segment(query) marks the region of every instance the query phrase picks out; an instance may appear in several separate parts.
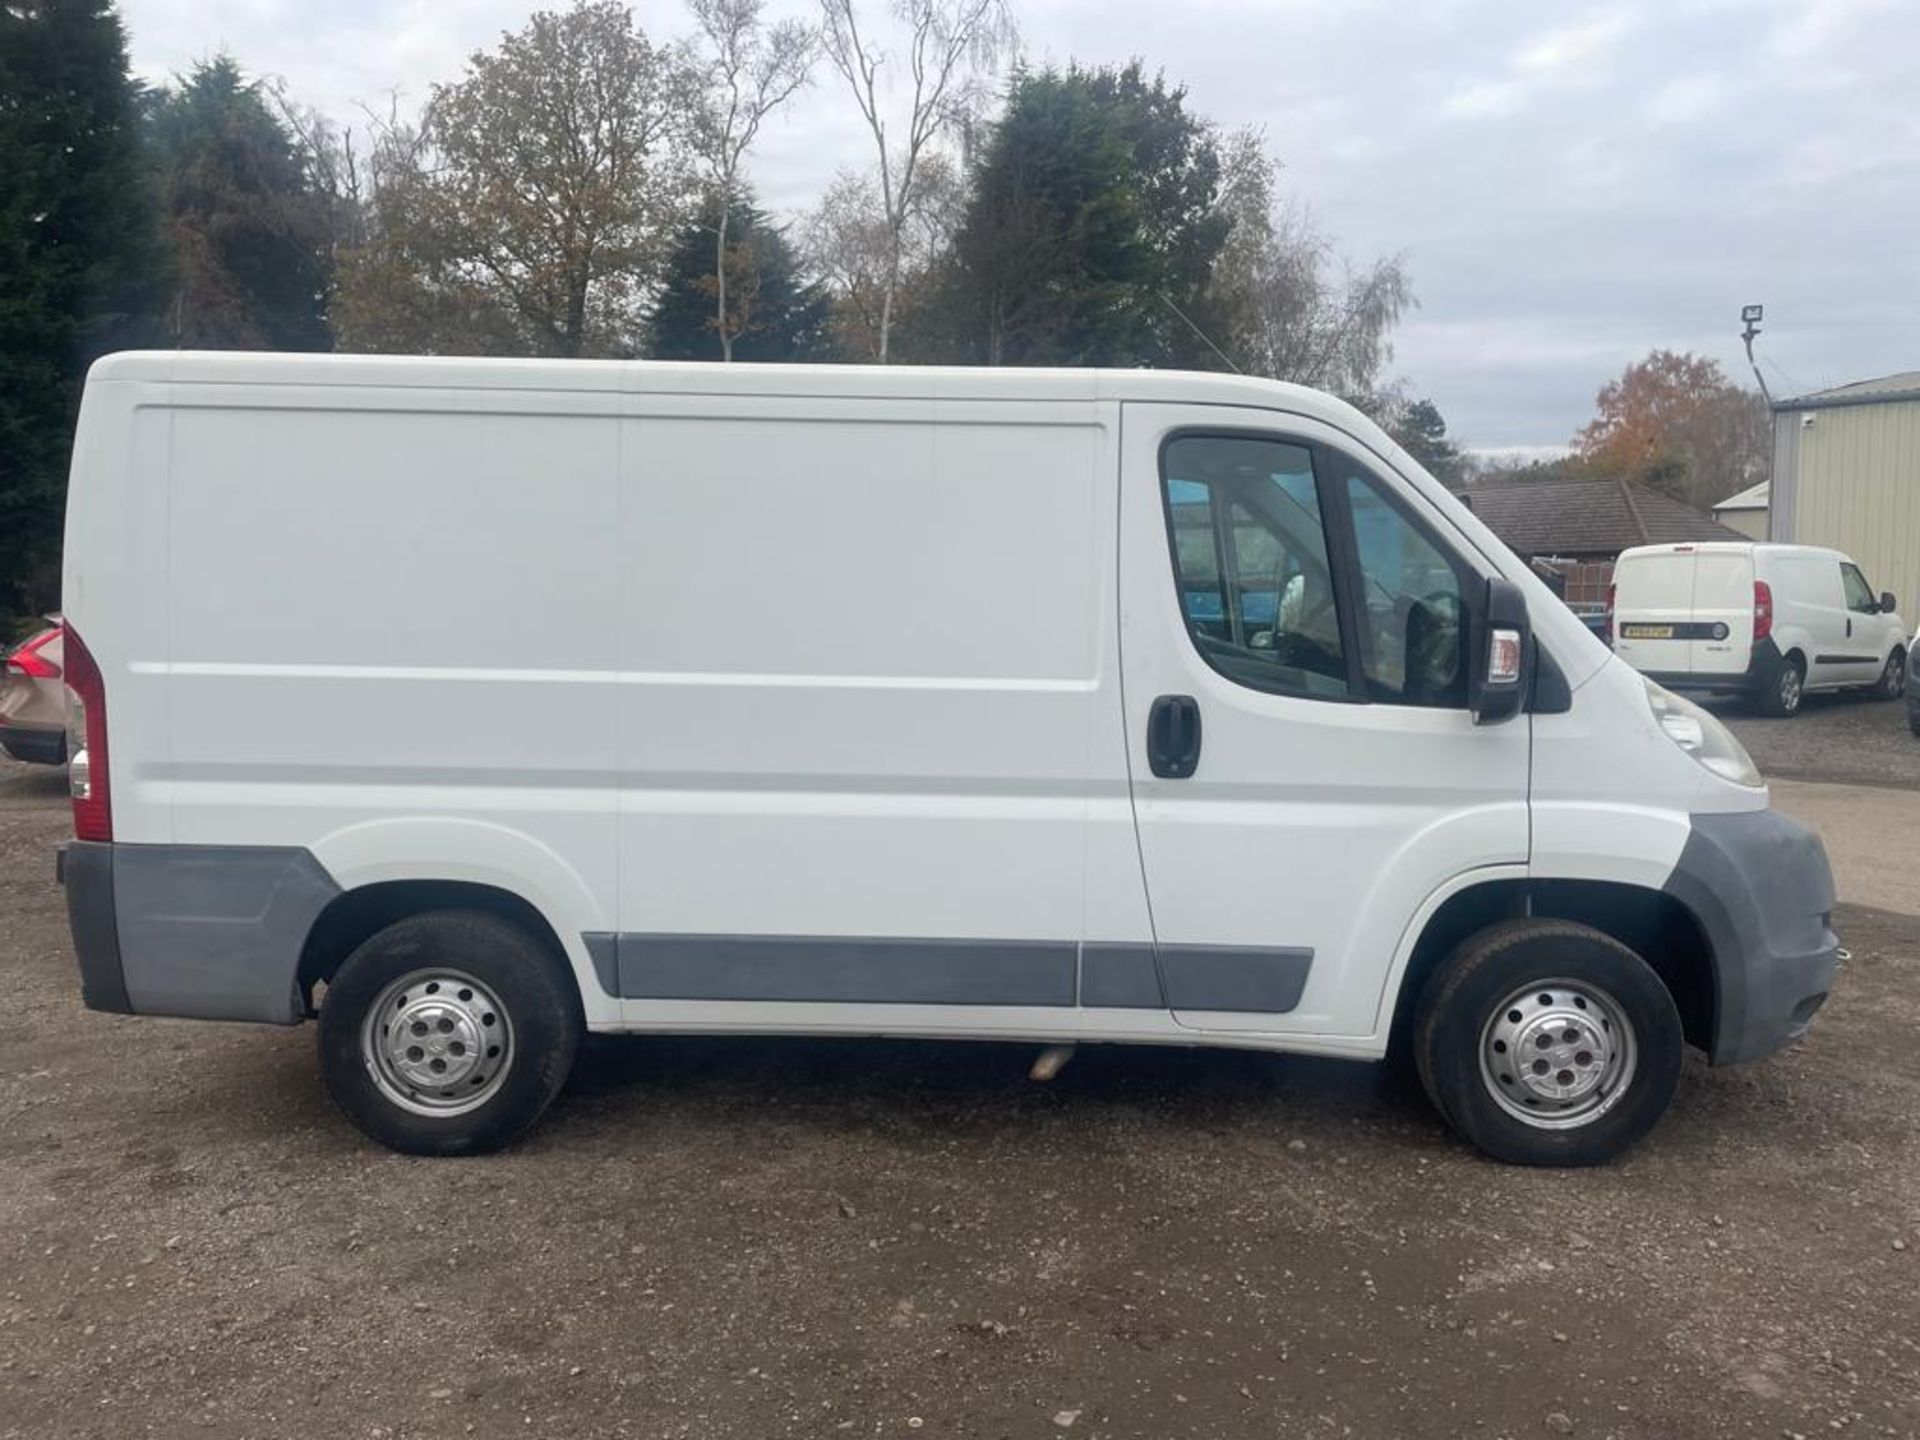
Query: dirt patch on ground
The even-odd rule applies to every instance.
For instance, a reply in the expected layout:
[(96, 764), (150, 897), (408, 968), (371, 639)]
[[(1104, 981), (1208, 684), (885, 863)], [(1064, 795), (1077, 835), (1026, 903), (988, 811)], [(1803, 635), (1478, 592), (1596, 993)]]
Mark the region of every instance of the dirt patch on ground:
[(1720, 1072), (1691, 1064), (1669, 1121), (1629, 1159), (1601, 1172), (1533, 1173), (1490, 1164), (1455, 1141), (1393, 1070), (1224, 1052), (1088, 1048), (1050, 1087), (1027, 1083), (1025, 1048), (892, 1042), (644, 1040), (597, 1043), (543, 1127), (511, 1153), (472, 1161), (410, 1161), (372, 1147), (328, 1110), (308, 1031), (105, 1017), (81, 1009), (50, 853), (66, 827), (57, 777), (0, 765), (0, 1437), (50, 1437), (833, 1436), (1901, 1435), (1920, 1429), (1920, 921), (1857, 909), (1840, 916), (1854, 956), (1810, 1041), (1765, 1064)]

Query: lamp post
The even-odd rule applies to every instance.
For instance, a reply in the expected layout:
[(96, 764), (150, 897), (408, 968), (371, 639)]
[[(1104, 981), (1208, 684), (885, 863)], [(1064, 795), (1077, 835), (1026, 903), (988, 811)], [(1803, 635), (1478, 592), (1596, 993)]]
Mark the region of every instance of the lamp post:
[(1764, 399), (1770, 407), (1772, 403), (1770, 393), (1753, 354), (1753, 341), (1760, 333), (1760, 327), (1764, 312), (1763, 304), (1750, 304), (1742, 307), (1741, 316), (1744, 328), (1741, 336), (1749, 363)]

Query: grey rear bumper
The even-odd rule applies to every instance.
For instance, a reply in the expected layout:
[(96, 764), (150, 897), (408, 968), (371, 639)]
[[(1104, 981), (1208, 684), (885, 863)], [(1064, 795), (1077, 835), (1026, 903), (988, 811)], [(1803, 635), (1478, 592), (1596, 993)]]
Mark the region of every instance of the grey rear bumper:
[(1830, 927), (1835, 892), (1824, 846), (1814, 832), (1774, 810), (1692, 816), (1692, 831), (1665, 889), (1693, 913), (1705, 930), (1713, 953), (1716, 997), (1711, 1062), (1720, 1066), (1759, 1058), (1804, 1034), (1831, 988), (1838, 965), (1839, 942)]
[(307, 850), (290, 847), (236, 847), (75, 842), (66, 849), (61, 866), (84, 1001), (89, 1008), (111, 1012), (294, 1024), (303, 1017), (305, 1006), (296, 981), (301, 950), (315, 920), (340, 889)]

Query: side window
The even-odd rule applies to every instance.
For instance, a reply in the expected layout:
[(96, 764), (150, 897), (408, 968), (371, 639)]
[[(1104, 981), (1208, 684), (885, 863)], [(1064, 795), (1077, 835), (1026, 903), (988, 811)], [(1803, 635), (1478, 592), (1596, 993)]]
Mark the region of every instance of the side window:
[(1363, 598), (1358, 628), (1363, 672), (1369, 698), (1380, 702), (1440, 708), (1464, 708), (1467, 702), (1468, 644), (1463, 574), (1455, 561), (1384, 492), (1377, 480), (1344, 460), (1338, 462), (1353, 523)]
[(1242, 684), (1274, 693), (1345, 699), (1349, 692), (1336, 593), (1311, 452), (1304, 446), (1254, 437), (1191, 435), (1173, 438), (1162, 450), (1162, 479), (1178, 593), (1187, 626), (1199, 651), (1217, 671)]
[(1861, 572), (1854, 564), (1842, 563), (1840, 567), (1845, 595), (1845, 603), (1848, 610), (1860, 613), (1878, 613), (1877, 600)]

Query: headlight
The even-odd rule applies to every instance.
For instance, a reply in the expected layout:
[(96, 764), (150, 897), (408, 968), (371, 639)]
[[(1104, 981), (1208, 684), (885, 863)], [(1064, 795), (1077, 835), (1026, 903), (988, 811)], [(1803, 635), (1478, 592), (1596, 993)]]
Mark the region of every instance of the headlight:
[(1725, 779), (1747, 787), (1760, 788), (1764, 782), (1745, 749), (1727, 728), (1706, 710), (1650, 681), (1645, 681), (1648, 702), (1661, 729), (1683, 750), (1705, 767)]

